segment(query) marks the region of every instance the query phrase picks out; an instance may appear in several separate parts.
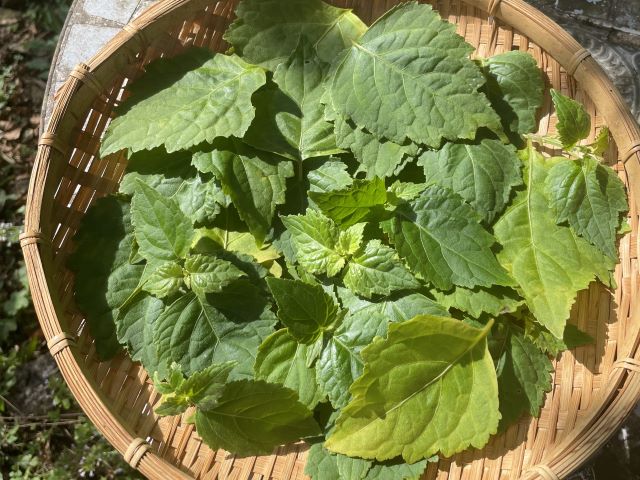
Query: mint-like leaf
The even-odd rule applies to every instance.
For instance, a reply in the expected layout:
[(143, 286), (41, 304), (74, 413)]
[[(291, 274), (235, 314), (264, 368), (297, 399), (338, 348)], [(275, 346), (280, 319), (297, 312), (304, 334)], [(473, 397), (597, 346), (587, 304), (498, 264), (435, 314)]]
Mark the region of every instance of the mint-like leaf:
[(471, 207), (464, 203), (460, 197), (449, 190), (432, 184), (425, 189), (421, 197), (397, 209), (389, 232), (399, 254), (413, 271), (443, 290), (451, 288), (454, 284), (471, 288), (475, 286), (508, 285), (513, 282), (497, 261), (490, 248), (496, 241), (478, 222), (476, 214)]
[(590, 155), (581, 159), (560, 161), (550, 169), (545, 182), (546, 191), (551, 207), (556, 211), (558, 223), (568, 222), (577, 233), (612, 259), (617, 260), (617, 252), (615, 242), (622, 214), (628, 210), (628, 206), (624, 185), (615, 172)]
[(280, 385), (257, 381), (244, 380), (228, 383), (215, 406), (206, 410), (198, 410), (195, 419), (197, 432), (212, 449), (222, 448), (242, 456), (269, 454), (276, 446), (320, 433), (319, 428), (310, 411), (299, 401), (296, 393)]
[(490, 223), (503, 211), (509, 201), (512, 188), (522, 184), (521, 165), (514, 147), (504, 145), (496, 140), (483, 140), (478, 144), (461, 144), (447, 143), (441, 150), (425, 152), (417, 162), (423, 166), (427, 183), (435, 183), (453, 190), (472, 206), (485, 221)]
[(474, 49), (455, 33), (455, 26), (442, 20), (430, 6), (413, 2), (397, 6), (378, 19), (359, 40), (355, 40), (349, 50), (334, 60), (332, 77), (328, 86), (328, 96), (331, 107), (339, 114), (375, 135), (402, 144), (408, 139), (416, 143), (436, 147), (445, 139), (474, 138), (479, 127), (499, 127), (500, 121), (485, 95), (477, 91), (485, 81), (480, 69), (467, 57)]
[(350, 46), (352, 41), (360, 37), (367, 27), (360, 19), (349, 10), (334, 7), (319, 0), (289, 0), (285, 6), (278, 0), (242, 0), (236, 10), (237, 19), (229, 28), (224, 37), (234, 48), (240, 54), (252, 63), (259, 64), (273, 70), (288, 58), (296, 48), (301, 37), (314, 46), (320, 58), (326, 62), (331, 62), (340, 51)]
[(228, 56), (202, 49), (191, 48), (183, 55), (172, 58), (163, 58), (147, 66), (145, 75), (131, 85), (131, 95), (118, 110), (119, 115), (110, 123), (102, 143), (100, 153), (102, 157), (127, 148), (133, 151), (148, 150), (164, 145), (168, 153), (190, 148), (203, 142), (210, 142), (218, 137), (243, 136), (253, 119), (255, 110), (251, 103), (251, 95), (266, 82), (266, 74), (262, 68), (250, 64), (235, 55)]
[(569, 148), (588, 136), (591, 128), (591, 120), (590, 116), (585, 110), (583, 105), (553, 89), (549, 90), (555, 107), (558, 120), (557, 128), (561, 142), (565, 148)]
[(192, 224), (173, 199), (166, 198), (152, 188), (138, 181), (138, 187), (133, 197), (131, 207), (131, 214), (135, 232), (135, 237), (139, 247), (139, 253), (149, 261), (157, 262), (172, 261), (184, 258), (188, 252), (194, 235)]
[(372, 240), (367, 244), (362, 253), (352, 258), (348, 264), (344, 278), (344, 284), (353, 291), (367, 298), (375, 294), (380, 295), (388, 295), (394, 291), (419, 288), (420, 284), (397, 257), (397, 253), (391, 248), (384, 245), (378, 240)]
[[(366, 366), (363, 375), (354, 382), (350, 389), (353, 399), (341, 412), (335, 428), (326, 441), (326, 448), (337, 453), (383, 461), (401, 455), (406, 462), (416, 462), (439, 452), (448, 457), (471, 446), (483, 446), (497, 428), (500, 415), (498, 411), (498, 386), (493, 363), (487, 347), (486, 336), (491, 324), (482, 330), (471, 327), (459, 321), (441, 317), (419, 316), (406, 322), (390, 325), (387, 339), (378, 339), (361, 352)], [(465, 399), (462, 408), (454, 410), (441, 407), (459, 401)], [(406, 428), (405, 418), (411, 418), (412, 428)]]
[(301, 343), (310, 344), (314, 342), (325, 332), (330, 332), (335, 329), (342, 319), (343, 314), (330, 295), (325, 292), (321, 286), (308, 284), (303, 282), (269, 277), (267, 283), (278, 306), (278, 316), (280, 320), (288, 329), (289, 333)]

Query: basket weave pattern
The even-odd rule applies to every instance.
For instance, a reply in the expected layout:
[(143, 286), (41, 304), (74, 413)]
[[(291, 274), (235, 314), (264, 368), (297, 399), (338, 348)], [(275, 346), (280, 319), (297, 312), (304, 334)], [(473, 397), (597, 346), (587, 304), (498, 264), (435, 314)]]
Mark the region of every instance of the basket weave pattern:
[[(145, 64), (161, 56), (173, 56), (192, 44), (223, 52), (227, 47), (221, 37), (232, 18), (236, 1), (166, 0), (155, 5), (127, 27), (88, 64), (78, 66), (62, 88), (47, 131), (42, 136), (30, 187), (25, 232), (21, 237), (36, 309), (49, 346), (69, 386), (90, 418), (132, 465), (152, 479), (302, 479), (307, 449), (303, 443), (278, 448), (271, 456), (239, 458), (222, 451), (214, 452), (204, 445), (184, 417), (157, 418), (152, 412), (159, 399), (145, 371), (123, 353), (110, 362), (98, 363), (92, 340), (73, 301), (73, 277), (64, 265), (73, 247), (72, 238), (84, 213), (95, 200), (115, 190), (127, 164), (122, 154), (101, 159), (97, 156), (100, 140), (115, 107), (127, 94), (127, 85), (141, 74)], [(640, 130), (613, 86), (588, 53), (554, 23), (520, 0), (440, 0), (430, 2), (483, 57), (514, 49), (530, 52), (548, 77), (539, 134), (556, 131), (549, 89), (554, 88), (584, 103), (592, 118), (591, 140), (602, 125), (610, 127), (615, 142), (605, 156), (630, 190), (630, 223), (633, 230), (620, 241), (621, 262), (614, 275), (619, 288), (612, 292), (595, 283), (579, 295), (570, 321), (595, 338), (595, 344), (564, 353), (555, 364), (554, 382), (539, 420), (524, 417), (482, 450), (473, 450), (429, 466), (424, 479), (559, 479), (580, 465), (614, 432), (640, 397), (640, 376), (637, 239), (640, 178)], [(334, 0), (334, 5), (353, 8), (368, 23), (399, 2), (391, 0)]]

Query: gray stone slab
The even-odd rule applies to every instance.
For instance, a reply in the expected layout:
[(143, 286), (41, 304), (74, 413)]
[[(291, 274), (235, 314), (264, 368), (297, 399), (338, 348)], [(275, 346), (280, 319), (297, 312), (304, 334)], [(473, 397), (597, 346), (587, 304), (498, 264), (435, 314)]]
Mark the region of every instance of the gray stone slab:
[(123, 25), (129, 22), (131, 18), (140, 4), (140, 0), (111, 0), (107, 1), (103, 0), (84, 0), (82, 7), (83, 10), (86, 14), (118, 23)]

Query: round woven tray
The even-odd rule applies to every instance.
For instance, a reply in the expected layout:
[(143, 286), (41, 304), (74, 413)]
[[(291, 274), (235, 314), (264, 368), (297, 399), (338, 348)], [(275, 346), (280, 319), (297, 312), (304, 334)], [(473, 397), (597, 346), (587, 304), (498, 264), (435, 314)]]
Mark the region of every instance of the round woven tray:
[[(115, 190), (127, 163), (122, 154), (100, 159), (97, 154), (102, 135), (116, 105), (126, 93), (126, 85), (140, 75), (145, 64), (161, 55), (174, 55), (192, 44), (224, 52), (222, 34), (233, 16), (235, 1), (191, 0), (166, 0), (159, 2), (125, 28), (87, 64), (79, 65), (59, 92), (50, 123), (42, 135), (30, 186), (25, 229), (22, 240), (35, 307), (49, 346), (71, 390), (90, 419), (131, 464), (151, 479), (302, 479), (307, 449), (303, 443), (280, 447), (270, 456), (242, 458), (206, 447), (183, 417), (157, 418), (152, 411), (159, 398), (144, 370), (123, 353), (112, 361), (100, 363), (82, 317), (73, 302), (73, 277), (64, 265), (73, 247), (72, 238), (85, 211), (96, 199)], [(547, 85), (583, 102), (592, 117), (591, 139), (602, 125), (608, 125), (615, 140), (606, 157), (629, 188), (631, 232), (620, 241), (621, 262), (614, 273), (619, 288), (612, 292), (595, 283), (579, 295), (570, 320), (595, 338), (595, 344), (567, 352), (556, 362), (553, 385), (539, 419), (524, 418), (481, 450), (472, 450), (429, 466), (424, 479), (554, 479), (563, 477), (583, 463), (615, 431), (640, 398), (640, 375), (637, 242), (640, 177), (640, 130), (617, 91), (587, 51), (551, 20), (520, 0), (443, 0), (431, 2), (444, 18), (457, 25), (459, 34), (476, 47), (477, 55), (487, 57), (513, 48), (530, 52), (547, 76)], [(368, 23), (398, 2), (392, 0), (334, 0), (335, 5), (351, 7)], [(554, 132), (555, 124), (548, 88), (540, 119), (540, 133)]]

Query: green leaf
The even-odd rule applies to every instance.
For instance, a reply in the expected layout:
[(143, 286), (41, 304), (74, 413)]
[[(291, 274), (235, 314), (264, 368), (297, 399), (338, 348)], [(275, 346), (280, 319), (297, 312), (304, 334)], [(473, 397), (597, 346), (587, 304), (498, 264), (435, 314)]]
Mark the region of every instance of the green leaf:
[(484, 62), (484, 71), (487, 81), (485, 89), (494, 109), (499, 112), (506, 126), (510, 131), (522, 134), (537, 131), (536, 112), (543, 102), (544, 84), (542, 73), (533, 57), (526, 52), (518, 51), (509, 51), (491, 57)]
[[(366, 317), (378, 314), (382, 315), (390, 322), (400, 322), (408, 320), (418, 315), (448, 316), (447, 309), (433, 300), (420, 293), (413, 293), (406, 295), (394, 295), (384, 300), (375, 302), (369, 301), (355, 295), (347, 289), (338, 286), (338, 293), (342, 304), (344, 308), (349, 310), (349, 314), (360, 318), (355, 322), (365, 321)], [(386, 334), (386, 330), (381, 334), (377, 334), (382, 336)]]
[(357, 223), (374, 219), (383, 215), (385, 204), (387, 200), (387, 194), (384, 179), (375, 178), (371, 180), (354, 180), (352, 185), (344, 189), (327, 192), (309, 192), (309, 197), (320, 209), (327, 216), (343, 227), (348, 227)]
[(595, 139), (591, 146), (593, 150), (594, 155), (601, 156), (608, 150), (609, 146), (609, 140), (610, 132), (608, 126), (602, 126)]
[(270, 454), (274, 447), (294, 441), (301, 438), (318, 434), (319, 428), (309, 410), (299, 402), (296, 393), (282, 386), (261, 381), (251, 381), (245, 380), (228, 383), (225, 388), (215, 407), (205, 410), (198, 410), (196, 414), (196, 429), (206, 444), (214, 450), (221, 448), (240, 456)]
[(353, 480), (360, 480), (365, 479), (372, 465), (372, 462), (359, 458), (354, 458), (343, 455), (335, 455), (337, 467), (341, 478)]
[(229, 375), (235, 366), (235, 362), (225, 362), (227, 363), (214, 364), (203, 370), (195, 372), (188, 378), (181, 377), (179, 382), (175, 385), (164, 383), (161, 402), (154, 410), (157, 415), (178, 415), (184, 412), (191, 406), (197, 406), (206, 410), (213, 407), (222, 394)]
[(159, 298), (163, 298), (173, 295), (178, 292), (184, 283), (184, 273), (182, 267), (177, 263), (173, 261), (169, 261), (158, 266), (148, 277), (142, 287), (143, 290)]
[(196, 244), (204, 239), (211, 240), (222, 250), (248, 255), (261, 264), (265, 264), (277, 259), (281, 256), (275, 247), (270, 244), (264, 244), (260, 247), (257, 246), (255, 237), (251, 233), (225, 230), (219, 228), (207, 229), (196, 229), (196, 238), (193, 243)]
[(354, 295), (346, 289), (339, 286), (338, 290), (343, 306), (350, 311), (333, 336), (328, 341), (316, 365), (318, 385), (328, 397), (335, 408), (345, 407), (349, 399), (349, 388), (355, 379), (362, 375), (363, 363), (359, 352), (376, 337), (386, 337), (389, 322), (402, 322), (422, 314), (448, 316), (448, 311), (420, 293), (415, 293), (403, 296), (394, 296), (383, 301), (371, 302)]
[(394, 291), (419, 288), (420, 284), (399, 260), (395, 251), (378, 240), (371, 240), (359, 255), (352, 258), (348, 264), (344, 278), (344, 284), (356, 293), (368, 298), (375, 294), (380, 295), (388, 295)]
[(443, 292), (435, 290), (431, 292), (438, 303), (449, 309), (454, 308), (470, 315), (475, 318), (479, 317), (484, 313), (495, 316), (516, 311), (518, 307), (525, 302), (516, 292), (510, 288), (497, 286), (489, 288), (483, 288), (477, 287), (473, 289), (469, 289), (461, 287), (456, 287), (452, 290), (447, 292)]
[(613, 169), (601, 164), (596, 158), (588, 155), (581, 159), (560, 161), (548, 172), (545, 185), (549, 203), (556, 213), (556, 223), (568, 222), (576, 233), (598, 248), (616, 262), (618, 257), (615, 243), (622, 213), (628, 210), (624, 185)]
[(319, 101), (324, 91), (324, 78), (327, 65), (320, 61), (309, 43), (302, 41), (290, 59), (286, 62), (279, 65), (274, 74), (273, 79), (280, 89), (268, 88), (260, 94), (256, 118), (244, 138), (245, 142), (259, 149), (273, 152), (290, 158), (303, 160), (344, 152), (336, 144), (333, 126), (324, 119), (323, 109), (319, 107)]
[(278, 383), (297, 392), (301, 403), (312, 409), (322, 400), (323, 396), (316, 383), (316, 367), (307, 367), (307, 361), (311, 347), (297, 342), (295, 338), (285, 329), (281, 329), (266, 338), (259, 348), (254, 368), (256, 375), (256, 379), (263, 380), (272, 383)]
[(309, 449), (306, 465), (304, 471), (305, 475), (309, 476), (313, 480), (334, 480), (342, 477), (338, 469), (337, 460), (337, 456), (325, 449), (322, 443), (315, 443)]
[(283, 223), (291, 235), (291, 240), (295, 249), (297, 260), (300, 266), (312, 273), (320, 274), (325, 273), (329, 276), (335, 276), (341, 271), (346, 261), (337, 250), (337, 246), (339, 239), (339, 230), (333, 222), (315, 210), (309, 209), (305, 215), (296, 215), (281, 217)]
[(388, 188), (389, 198), (389, 202), (395, 205), (402, 203), (402, 201), (410, 201), (418, 198), (427, 187), (426, 183), (417, 183), (396, 181)]
[(261, 245), (270, 231), (274, 214), (277, 206), (285, 203), (286, 179), (294, 175), (292, 163), (279, 156), (256, 150), (245, 145), (236, 139), (217, 141), (211, 151), (195, 153), (193, 162), (197, 169), (204, 173), (212, 173), (221, 183), (224, 193), (230, 197), (240, 216), (256, 239), (257, 243)]
[(185, 257), (189, 250), (194, 234), (192, 223), (185, 215), (174, 200), (165, 197), (150, 187), (138, 180), (138, 187), (133, 197), (131, 207), (131, 215), (140, 254), (150, 262), (160, 262), (177, 260)]
[(500, 412), (502, 416), (501, 423), (501, 430), (519, 419), (522, 414), (526, 412), (535, 417), (539, 416), (545, 398), (545, 394), (551, 390), (551, 385), (553, 366), (547, 355), (542, 351), (527, 337), (522, 329), (507, 321), (497, 323), (492, 333), (493, 341), (497, 346), (491, 351), (496, 367), (496, 372), (498, 380)]
[(326, 343), (316, 364), (317, 382), (322, 393), (328, 397), (332, 405), (337, 409), (344, 407), (347, 403), (349, 398), (349, 387), (362, 373), (364, 363), (360, 356), (360, 351), (369, 344), (377, 336), (386, 336), (389, 319), (378, 310), (370, 309), (367, 314), (353, 315), (348, 315), (335, 333)]
[(203, 49), (190, 48), (185, 54), (172, 58), (163, 58), (146, 67), (146, 73), (130, 86), (131, 95), (118, 110), (119, 115), (110, 123), (102, 143), (100, 153), (102, 157), (126, 148), (133, 151), (148, 150), (164, 145), (168, 153), (190, 148), (203, 142), (210, 142), (218, 137), (243, 136), (253, 119), (255, 111), (251, 103), (251, 95), (266, 82), (266, 74), (262, 68), (247, 63), (235, 55), (228, 56)]
[(556, 114), (558, 118), (557, 128), (561, 142), (565, 148), (570, 148), (589, 135), (591, 127), (591, 118), (584, 108), (582, 104), (562, 94), (554, 89), (549, 90), (556, 109)]
[(387, 339), (377, 339), (361, 352), (366, 365), (363, 375), (354, 382), (350, 389), (353, 399), (341, 412), (333, 432), (326, 441), (326, 448), (338, 453), (383, 461), (401, 455), (405, 461), (412, 463), (440, 452), (445, 456), (450, 456), (471, 446), (481, 448), (496, 431), (500, 415), (498, 411), (498, 387), (493, 363), (487, 347), (486, 338), (492, 322), (482, 330), (471, 327), (459, 321), (447, 318), (422, 315), (406, 322), (390, 325)]
[(118, 340), (121, 344), (126, 345), (132, 360), (139, 361), (150, 374), (165, 370), (165, 366), (159, 361), (153, 340), (156, 319), (162, 314), (165, 306), (161, 300), (143, 292), (136, 292), (117, 310), (116, 323)]
[(354, 182), (351, 176), (347, 171), (347, 166), (344, 162), (337, 160), (329, 160), (321, 165), (320, 167), (309, 172), (308, 177), (310, 187), (310, 191), (317, 192), (328, 192), (336, 190), (342, 190), (350, 186)]
[(368, 224), (364, 223), (358, 223), (340, 232), (338, 242), (338, 251), (341, 255), (346, 256), (354, 255), (360, 248), (363, 242), (364, 230)]
[(449, 190), (436, 185), (430, 185), (424, 191), (421, 197), (395, 210), (397, 214), (392, 223), (390, 233), (400, 257), (404, 258), (411, 269), (443, 291), (450, 289), (454, 284), (471, 288), (475, 286), (509, 285), (512, 281), (498, 263), (491, 250), (495, 240), (477, 221), (475, 212), (460, 197)]
[(185, 151), (180, 151), (168, 154), (163, 146), (150, 150), (143, 150), (130, 154), (125, 173), (119, 185), (119, 193), (132, 196), (138, 188), (138, 180), (159, 192), (162, 196), (169, 197), (174, 196), (184, 182), (194, 177), (198, 172), (191, 164), (192, 153)]
[(238, 365), (234, 369), (234, 379), (244, 375), (253, 376), (253, 364), (258, 347), (267, 336), (273, 332), (273, 320), (257, 320), (244, 324), (233, 323), (228, 319), (206, 299), (191, 293), (181, 297), (169, 306), (157, 319), (154, 340), (160, 361), (168, 365), (174, 362), (182, 366), (184, 373), (188, 375), (208, 367), (215, 362), (237, 361)]
[(408, 159), (417, 155), (418, 147), (412, 143), (402, 145), (385, 139), (381, 139), (361, 128), (356, 127), (341, 115), (336, 114), (334, 123), (337, 145), (342, 148), (351, 150), (360, 165), (359, 171), (365, 172), (368, 179), (376, 177), (383, 178), (399, 174)]
[(594, 339), (589, 335), (581, 331), (574, 324), (567, 324), (564, 331), (562, 339), (556, 337), (539, 324), (527, 319), (525, 322), (525, 335), (540, 349), (553, 357), (557, 357), (561, 353), (566, 350), (571, 350), (578, 347), (594, 343)]
[(427, 466), (427, 462), (437, 461), (439, 457), (433, 457), (411, 464), (395, 461), (380, 463), (374, 463), (363, 480), (417, 480), (421, 477)]
[(106, 360), (110, 358), (120, 349), (117, 339), (115, 320), (119, 309), (137, 288), (145, 267), (141, 265), (132, 265), (129, 261), (134, 241), (129, 204), (111, 196), (97, 200), (82, 218), (79, 229), (74, 238), (76, 249), (69, 259), (69, 267), (75, 275), (75, 301), (81, 311), (85, 316), (99, 359)]
[(499, 116), (492, 110), (486, 96), (476, 90), (485, 82), (481, 70), (467, 57), (474, 49), (455, 33), (455, 26), (442, 20), (430, 6), (411, 2), (394, 8), (378, 19), (360, 39), (354, 42), (350, 49), (336, 59), (333, 66), (333, 75), (328, 86), (328, 102), (336, 112), (373, 134), (401, 144), (407, 139), (419, 144), (439, 146), (443, 139), (474, 138), (479, 127), (500, 125)]
[(226, 205), (226, 198), (220, 186), (213, 181), (209, 180), (205, 181), (197, 174), (191, 178), (184, 181), (173, 196), (173, 198), (178, 204), (181, 210), (191, 219), (192, 223), (211, 223), (219, 213), (222, 205)]
[(208, 255), (198, 255), (187, 256), (185, 263), (185, 270), (188, 274), (188, 286), (199, 296), (209, 293), (221, 292), (228, 284), (246, 275), (245, 273), (228, 261)]
[(325, 333), (333, 331), (342, 320), (343, 314), (330, 295), (328, 295), (320, 285), (312, 285), (298, 281), (268, 277), (267, 283), (278, 306), (278, 318), (287, 327), (289, 332), (297, 341), (308, 345), (313, 343)]
[(302, 36), (312, 44), (323, 61), (331, 62), (340, 51), (349, 46), (366, 31), (366, 25), (349, 10), (333, 7), (319, 0), (289, 0), (285, 6), (278, 0), (242, 0), (236, 10), (237, 20), (232, 24), (224, 35), (224, 39), (234, 47), (235, 51), (251, 62), (273, 70), (279, 64), (285, 61), (294, 52)]
[(498, 255), (499, 261), (518, 283), (520, 291), (537, 321), (546, 327), (557, 337), (561, 338), (573, 303), (578, 291), (587, 287), (597, 276), (602, 279), (609, 279), (608, 269), (613, 265), (597, 249), (575, 234), (570, 228), (557, 225), (554, 213), (549, 207), (544, 188), (549, 169), (559, 160), (545, 158), (530, 145), (521, 154), (525, 169), (526, 190), (519, 192), (514, 201), (496, 224), (494, 230), (496, 237), (503, 248)]
[(509, 201), (512, 189), (522, 183), (520, 162), (512, 145), (503, 145), (500, 141), (484, 139), (480, 144), (459, 144), (447, 143), (441, 150), (424, 152), (417, 163), (423, 166), (427, 183), (434, 183), (453, 190), (472, 206), (485, 221), (491, 223), (497, 215), (503, 211)]

